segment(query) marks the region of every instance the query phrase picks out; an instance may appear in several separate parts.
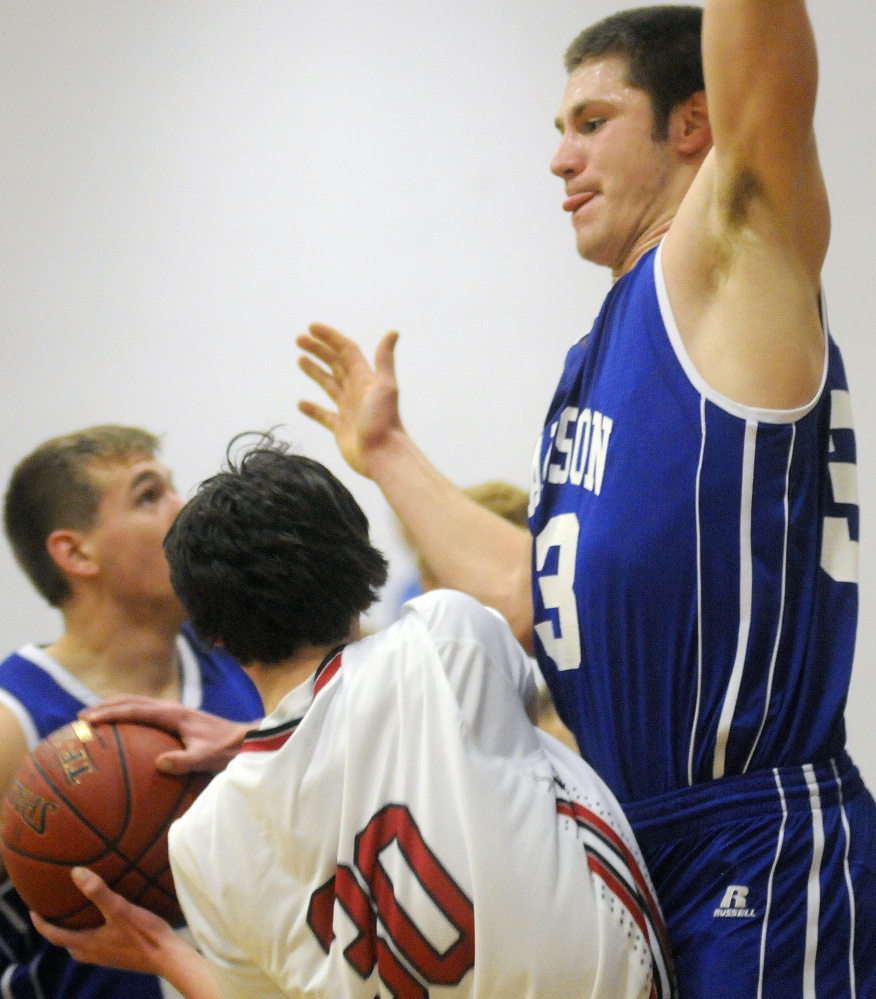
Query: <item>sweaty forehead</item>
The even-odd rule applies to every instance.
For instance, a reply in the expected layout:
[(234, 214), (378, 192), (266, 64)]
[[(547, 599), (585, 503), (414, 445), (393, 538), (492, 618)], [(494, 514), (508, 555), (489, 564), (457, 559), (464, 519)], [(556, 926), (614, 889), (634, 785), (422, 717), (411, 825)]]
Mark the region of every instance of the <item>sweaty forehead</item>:
[(587, 60), (569, 74), (556, 121), (559, 128), (563, 121), (586, 112), (588, 105), (603, 104), (621, 105), (649, 104), (646, 92), (628, 83), (628, 64), (625, 56), (612, 55)]

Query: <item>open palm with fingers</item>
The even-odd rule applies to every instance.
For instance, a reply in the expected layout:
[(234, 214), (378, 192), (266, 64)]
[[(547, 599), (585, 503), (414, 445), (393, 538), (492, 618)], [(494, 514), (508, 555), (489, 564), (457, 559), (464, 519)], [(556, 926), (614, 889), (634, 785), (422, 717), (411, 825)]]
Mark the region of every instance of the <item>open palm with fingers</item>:
[(300, 411), (332, 432), (347, 463), (360, 474), (370, 477), (369, 460), (394, 432), (403, 432), (398, 405), (398, 389), (394, 365), (394, 349), (399, 335), (394, 331), (387, 333), (378, 344), (373, 369), (356, 343), (332, 328), (321, 324), (313, 324), (307, 333), (298, 337), (296, 343), (305, 353), (299, 360), (299, 366), (312, 379), (321, 386), (338, 409), (334, 411), (308, 401), (298, 402)]

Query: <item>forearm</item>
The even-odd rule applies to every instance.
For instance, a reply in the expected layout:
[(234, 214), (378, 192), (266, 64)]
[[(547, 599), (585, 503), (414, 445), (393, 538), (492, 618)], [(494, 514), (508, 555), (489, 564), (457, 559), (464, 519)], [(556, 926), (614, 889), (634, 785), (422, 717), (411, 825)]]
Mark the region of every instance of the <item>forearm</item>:
[(380, 488), (440, 585), (466, 592), (501, 612), (509, 622), (517, 638), (526, 648), (531, 645), (532, 611), (530, 572), (531, 539), (529, 533), (475, 503), (433, 466), (405, 433), (400, 430), (388, 434), (368, 456), (367, 474)]
[(170, 944), (161, 958), (160, 975), (187, 999), (221, 999), (221, 994), (210, 972), (208, 964), (202, 956), (180, 939), (177, 944)]

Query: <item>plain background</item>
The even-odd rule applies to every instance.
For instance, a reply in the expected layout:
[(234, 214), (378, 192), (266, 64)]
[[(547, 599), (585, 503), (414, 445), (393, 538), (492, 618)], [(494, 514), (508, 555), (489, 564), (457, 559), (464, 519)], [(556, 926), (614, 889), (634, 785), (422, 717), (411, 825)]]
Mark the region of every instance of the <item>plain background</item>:
[[(377, 488), (346, 470), (329, 435), (296, 413), (296, 401), (321, 395), (297, 369), (294, 336), (314, 320), (328, 321), (358, 339), (369, 353), (389, 327), (403, 332), (397, 355), (405, 424), (430, 458), (461, 486), (496, 477), (526, 485), (530, 456), (568, 346), (588, 329), (610, 282), (606, 273), (577, 259), (560, 183), (546, 169), (557, 140), (552, 121), (564, 87), (563, 50), (582, 27), (619, 8), (618, 3), (562, 0), (372, 0), (6, 0), (0, 7), (0, 478), (5, 483), (14, 462), (47, 437), (99, 422), (136, 423), (163, 435), (163, 453), (184, 495), (217, 468), (234, 433), (282, 425), (281, 434), (340, 474), (369, 513), (375, 538), (393, 561), (387, 601), (373, 616), (377, 624), (389, 619), (412, 566)], [(833, 207), (834, 235), (825, 273), (832, 330), (845, 355), (856, 419), (862, 518), (860, 631), (849, 712), (850, 746), (872, 784), (876, 784), (876, 741), (869, 736), (876, 683), (876, 559), (871, 518), (876, 516), (872, 329), (875, 303), (872, 179), (876, 165), (876, 104), (870, 47), (876, 32), (876, 5), (862, 0), (812, 0), (810, 7), (822, 59), (817, 131)], [(61, 619), (39, 600), (4, 548), (0, 552), (0, 648), (55, 639)]]

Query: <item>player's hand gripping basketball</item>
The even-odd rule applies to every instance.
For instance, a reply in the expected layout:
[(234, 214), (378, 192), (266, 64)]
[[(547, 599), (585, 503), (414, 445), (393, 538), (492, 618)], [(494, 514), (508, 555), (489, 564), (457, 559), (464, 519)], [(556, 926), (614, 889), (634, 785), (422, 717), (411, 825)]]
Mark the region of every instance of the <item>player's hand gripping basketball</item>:
[(72, 876), (79, 890), (96, 905), (106, 920), (105, 924), (97, 929), (73, 930), (62, 928), (48, 922), (34, 912), (31, 917), (37, 930), (53, 944), (68, 948), (75, 959), (81, 962), (99, 964), (152, 974), (161, 974), (154, 962), (156, 954), (160, 949), (162, 939), (174, 937), (174, 933), (169, 924), (158, 916), (129, 902), (111, 890), (97, 874), (83, 867), (73, 868)]
[(255, 724), (234, 722), (172, 702), (134, 695), (109, 699), (80, 713), (89, 723), (134, 722), (155, 726), (177, 735), (186, 749), (164, 753), (156, 759), (156, 767), (165, 773), (179, 775), (193, 771), (218, 772), (223, 770), (240, 749), (245, 735)]
[[(299, 359), (299, 367), (324, 390), (337, 407), (337, 413), (309, 401), (298, 402), (300, 411), (332, 432), (347, 463), (360, 474), (370, 477), (370, 460), (395, 432), (404, 433), (398, 409), (398, 388), (394, 365), (394, 349), (399, 336), (397, 332), (387, 332), (377, 347), (373, 370), (356, 343), (330, 327), (320, 324), (312, 324), (308, 333), (298, 337), (296, 343), (306, 354)], [(315, 362), (313, 357), (324, 363), (325, 368)]]
[(35, 913), (30, 914), (36, 929), (54, 945), (67, 948), (73, 958), (81, 962), (158, 975), (169, 981), (188, 999), (222, 999), (202, 957), (161, 918), (146, 910), (129, 902), (111, 890), (97, 874), (85, 868), (74, 868), (72, 875), (78, 888), (102, 913), (106, 922), (96, 929), (74, 930), (60, 928), (48, 922)]

